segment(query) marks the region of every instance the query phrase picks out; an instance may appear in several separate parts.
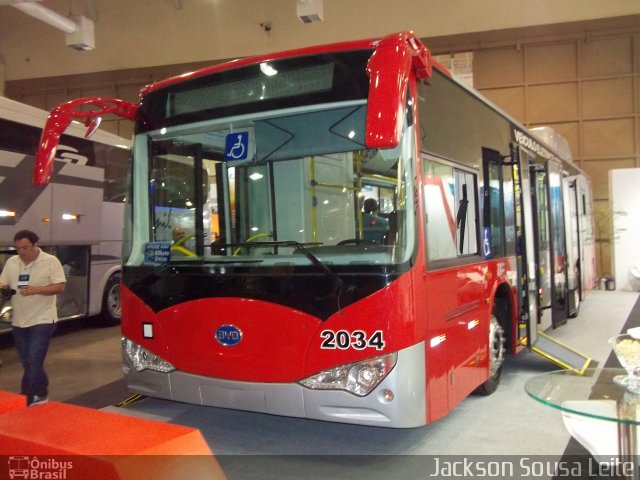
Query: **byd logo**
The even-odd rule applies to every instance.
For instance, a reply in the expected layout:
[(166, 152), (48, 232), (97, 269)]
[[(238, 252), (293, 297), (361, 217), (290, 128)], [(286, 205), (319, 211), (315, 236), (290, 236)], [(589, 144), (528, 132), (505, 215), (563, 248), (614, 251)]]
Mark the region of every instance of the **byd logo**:
[(221, 325), (215, 332), (215, 338), (221, 345), (226, 346), (234, 346), (238, 344), (242, 339), (243, 334), (240, 329), (233, 325)]

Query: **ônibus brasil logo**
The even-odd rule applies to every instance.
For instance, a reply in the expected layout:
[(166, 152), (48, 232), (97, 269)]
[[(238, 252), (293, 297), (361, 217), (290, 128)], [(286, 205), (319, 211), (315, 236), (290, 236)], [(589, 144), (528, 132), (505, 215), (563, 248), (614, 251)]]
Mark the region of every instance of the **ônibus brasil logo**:
[(71, 461), (63, 461), (51, 458), (41, 459), (37, 457), (21, 456), (9, 456), (8, 461), (9, 479), (16, 479), (41, 480), (63, 480), (68, 479), (67, 472), (73, 468)]

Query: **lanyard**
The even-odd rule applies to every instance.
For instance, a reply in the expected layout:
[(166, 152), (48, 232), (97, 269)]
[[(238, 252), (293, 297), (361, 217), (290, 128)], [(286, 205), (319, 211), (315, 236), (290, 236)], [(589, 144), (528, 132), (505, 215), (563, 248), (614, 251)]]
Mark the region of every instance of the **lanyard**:
[(20, 259), (20, 270), (18, 278), (18, 282), (17, 286), (18, 288), (25, 287), (29, 285), (30, 273), (33, 267), (38, 260), (37, 256), (30, 264), (26, 265)]

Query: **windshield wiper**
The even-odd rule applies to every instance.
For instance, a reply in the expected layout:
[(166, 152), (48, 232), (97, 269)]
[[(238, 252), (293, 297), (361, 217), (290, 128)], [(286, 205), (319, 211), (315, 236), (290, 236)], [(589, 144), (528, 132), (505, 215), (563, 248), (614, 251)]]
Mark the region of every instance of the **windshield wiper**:
[(261, 259), (241, 258), (232, 256), (230, 257), (211, 258), (203, 259), (200, 263), (215, 264), (224, 264), (241, 263), (245, 264), (254, 263), (261, 263), (265, 261)]
[(320, 245), (317, 243), (312, 243), (304, 244), (294, 240), (287, 240), (283, 241), (278, 241), (250, 242), (226, 244), (217, 246), (218, 248), (231, 247), (263, 248), (266, 247), (292, 247), (304, 255), (315, 266), (324, 273), (333, 281), (334, 291), (343, 287), (344, 283), (342, 279), (323, 262), (306, 248), (306, 246), (314, 245)]
[[(199, 259), (191, 261), (187, 261), (183, 259), (179, 261), (171, 261), (155, 265), (154, 265), (152, 270), (142, 278), (140, 279), (138, 283), (144, 285), (151, 285), (161, 278), (171, 275), (175, 275), (179, 274), (175, 267), (186, 267), (201, 266), (206, 262), (202, 259)], [(227, 257), (223, 259), (207, 260), (206, 263), (228, 264), (235, 263), (241, 263), (245, 264), (254, 263), (262, 263), (263, 259), (247, 259)]]

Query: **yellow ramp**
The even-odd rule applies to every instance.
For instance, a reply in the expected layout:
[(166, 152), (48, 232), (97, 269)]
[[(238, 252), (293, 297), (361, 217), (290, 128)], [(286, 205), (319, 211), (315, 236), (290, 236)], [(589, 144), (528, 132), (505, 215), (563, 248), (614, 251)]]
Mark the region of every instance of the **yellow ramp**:
[(532, 346), (532, 350), (537, 353), (563, 368), (573, 371), (579, 374), (583, 374), (586, 370), (591, 362), (591, 358), (584, 355), (565, 344), (541, 332), (537, 332), (537, 342)]

